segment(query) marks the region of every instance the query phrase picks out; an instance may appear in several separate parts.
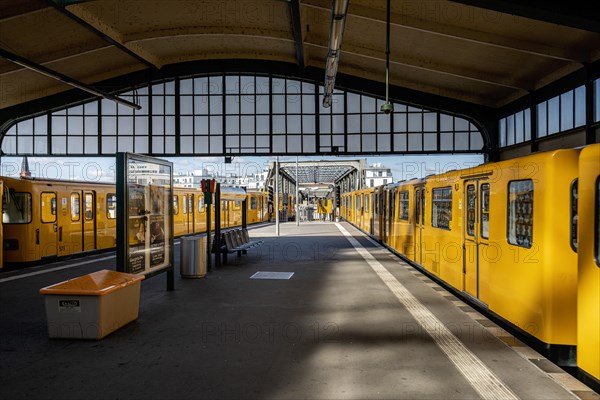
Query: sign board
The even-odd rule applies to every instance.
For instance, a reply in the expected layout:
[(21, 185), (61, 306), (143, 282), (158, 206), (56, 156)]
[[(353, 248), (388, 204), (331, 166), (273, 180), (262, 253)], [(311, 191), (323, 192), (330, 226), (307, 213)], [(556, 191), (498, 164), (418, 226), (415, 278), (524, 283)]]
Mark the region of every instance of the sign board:
[(143, 274), (148, 277), (160, 272), (168, 271), (173, 272), (173, 219), (172, 204), (173, 194), (172, 163), (168, 161), (146, 156), (129, 153), (117, 153), (117, 270), (123, 272), (134, 274)]

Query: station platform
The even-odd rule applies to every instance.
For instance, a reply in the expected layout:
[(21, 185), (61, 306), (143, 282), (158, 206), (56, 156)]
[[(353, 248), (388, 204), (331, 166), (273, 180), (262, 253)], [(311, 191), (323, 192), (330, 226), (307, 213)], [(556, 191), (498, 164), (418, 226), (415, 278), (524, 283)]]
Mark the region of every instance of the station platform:
[(142, 281), (139, 318), (101, 340), (48, 339), (43, 298), (38, 289), (99, 270), (115, 268), (115, 254), (105, 253), (0, 275), (0, 396), (4, 399), (50, 398), (71, 399), (247, 399), (367, 399), (599, 399), (600, 396), (410, 266), (345, 222), (282, 223), (279, 238), (273, 225), (250, 229), (250, 236), (265, 242), (241, 257), (229, 256), (230, 263), (199, 279), (182, 279), (177, 268), (179, 252), (176, 245), (175, 291), (167, 291), (165, 274)]

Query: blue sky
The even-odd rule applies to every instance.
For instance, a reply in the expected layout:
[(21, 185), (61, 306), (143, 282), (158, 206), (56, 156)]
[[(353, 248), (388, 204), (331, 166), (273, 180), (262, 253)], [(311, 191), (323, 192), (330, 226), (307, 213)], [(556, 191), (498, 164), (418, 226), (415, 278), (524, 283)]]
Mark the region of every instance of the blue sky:
[[(114, 182), (115, 170), (115, 159), (111, 157), (80, 158), (72, 157), (28, 157), (31, 172), (33, 176), (58, 179)], [(419, 177), (434, 173), (442, 173), (452, 169), (462, 169), (481, 164), (483, 160), (483, 155), (427, 155), (421, 156), (408, 155), (398, 156), (367, 157), (368, 164), (381, 163), (392, 169), (394, 181)], [(244, 175), (262, 171), (274, 157), (239, 157), (235, 156), (231, 164), (225, 164), (223, 157), (189, 157), (165, 158), (174, 163), (174, 172), (184, 172), (203, 168), (207, 169)], [(19, 176), (22, 157), (1, 157), (1, 176)], [(366, 157), (299, 157), (299, 161), (306, 160), (323, 160), (360, 159)], [(280, 157), (280, 161), (295, 161), (297, 157)]]

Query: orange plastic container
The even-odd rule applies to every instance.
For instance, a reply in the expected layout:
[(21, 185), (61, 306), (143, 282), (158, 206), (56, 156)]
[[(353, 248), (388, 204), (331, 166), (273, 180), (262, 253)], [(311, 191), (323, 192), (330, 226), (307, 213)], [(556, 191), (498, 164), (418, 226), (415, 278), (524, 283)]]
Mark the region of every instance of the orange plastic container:
[(141, 280), (145, 279), (143, 275), (134, 275), (108, 270), (103, 270), (40, 289), (40, 293), (45, 295), (45, 303), (49, 337), (54, 338), (72, 338), (99, 339), (104, 337), (117, 329), (138, 318)]

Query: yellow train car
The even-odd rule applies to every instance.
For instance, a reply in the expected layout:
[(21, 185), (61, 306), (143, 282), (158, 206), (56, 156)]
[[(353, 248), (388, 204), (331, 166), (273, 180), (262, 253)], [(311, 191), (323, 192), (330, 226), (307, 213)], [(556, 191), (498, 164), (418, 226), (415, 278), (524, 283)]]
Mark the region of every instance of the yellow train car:
[[(579, 150), (572, 149), (536, 154), (519, 159), (481, 165), (477, 167), (382, 187), (383, 196), (378, 198), (378, 212), (384, 216), (378, 232), (383, 243), (452, 287), (464, 297), (514, 326), (529, 337), (535, 348), (562, 366), (574, 366), (577, 338), (577, 254), (571, 246), (571, 222), (569, 217), (573, 202), (571, 187), (578, 175)], [(361, 191), (345, 195), (356, 200), (349, 210), (360, 211)], [(363, 229), (365, 223), (346, 211), (350, 222)]]
[(379, 226), (382, 228), (374, 233), (384, 243), (397, 252), (410, 259), (415, 261), (415, 228), (416, 222), (415, 201), (410, 199), (415, 199), (416, 193), (414, 181), (405, 181), (384, 186), (380, 195), (379, 209), (382, 210)]
[(353, 224), (354, 224), (353, 209), (353, 201), (352, 192), (344, 192), (346, 193), (341, 193), (340, 198), (340, 217), (345, 220)]
[(84, 182), (70, 182), (42, 179), (16, 179), (4, 177), (3, 182), (3, 257), (5, 262), (33, 262), (41, 259), (115, 247), (116, 243), (116, 193), (114, 185)]
[(578, 252), (577, 341), (577, 363), (582, 375), (583, 380), (600, 393), (600, 144), (595, 144), (583, 149), (579, 158), (579, 180), (572, 185), (572, 197), (578, 200), (571, 212), (571, 234), (575, 231), (577, 235), (574, 239), (574, 246)]
[(352, 197), (353, 209), (350, 214), (351, 219), (353, 224), (365, 232), (371, 235), (373, 234), (372, 222), (373, 214), (373, 198), (374, 188), (365, 188), (352, 192)]
[(248, 191), (247, 194), (248, 198), (247, 199), (248, 202), (247, 207), (247, 223), (250, 224), (268, 221), (268, 207), (267, 198), (266, 194), (262, 192), (252, 191)]
[[(3, 245), (0, 255), (3, 259), (0, 268), (7, 264), (20, 265), (37, 262), (41, 260), (112, 248), (116, 247), (116, 210), (117, 202), (115, 184), (39, 179), (35, 178), (19, 179), (4, 177), (1, 182), (2, 188), (2, 223), (0, 233)], [(197, 188), (174, 188), (173, 204), (174, 232), (175, 236), (206, 232), (207, 209), (204, 203), (204, 194)], [(246, 197), (245, 189), (221, 187), (221, 227), (225, 228), (242, 225), (242, 205)], [(249, 197), (247, 204), (248, 214), (252, 216), (247, 222), (254, 223), (267, 220), (266, 205), (266, 194), (256, 193)], [(211, 207), (211, 227), (215, 230), (215, 207)], [(251, 209), (253, 205), (260, 204), (262, 211)]]

